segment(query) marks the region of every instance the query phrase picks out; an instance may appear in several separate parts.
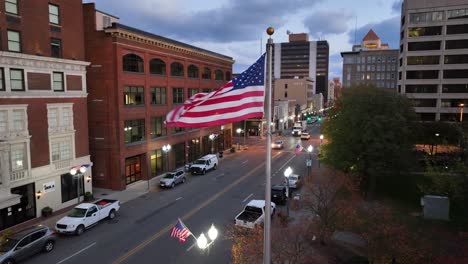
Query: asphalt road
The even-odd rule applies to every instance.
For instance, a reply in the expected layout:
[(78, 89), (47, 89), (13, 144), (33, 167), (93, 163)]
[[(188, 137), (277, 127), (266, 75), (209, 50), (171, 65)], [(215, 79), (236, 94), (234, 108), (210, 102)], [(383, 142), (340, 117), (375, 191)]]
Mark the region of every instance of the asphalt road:
[[(265, 179), (265, 141), (261, 141), (247, 150), (221, 159), (217, 170), (198, 176), (188, 176), (187, 182), (173, 189), (151, 192), (127, 203), (123, 204), (115, 220), (105, 220), (79, 237), (73, 236), (59, 236), (55, 250), (48, 254), (39, 254), (24, 263), (90, 263), (231, 263), (230, 242), (222, 238), (226, 227), (234, 224), (234, 218), (251, 199), (264, 199)], [(283, 182), (283, 172), (287, 166), (291, 166), (296, 174), (306, 175), (305, 159), (309, 156), (304, 152), (295, 156), (294, 147), (301, 139), (286, 135), (281, 137), (286, 143), (284, 150), (272, 150), (272, 184), (279, 184)], [(170, 237), (170, 230), (180, 217), (195, 236), (207, 231), (213, 223), (219, 231), (219, 237), (207, 250), (201, 251), (195, 244), (195, 239), (190, 236), (184, 244)], [(301, 142), (305, 149), (311, 143), (314, 147), (314, 160), (317, 152), (316, 147), (320, 144), (318, 124), (307, 127), (313, 138)]]

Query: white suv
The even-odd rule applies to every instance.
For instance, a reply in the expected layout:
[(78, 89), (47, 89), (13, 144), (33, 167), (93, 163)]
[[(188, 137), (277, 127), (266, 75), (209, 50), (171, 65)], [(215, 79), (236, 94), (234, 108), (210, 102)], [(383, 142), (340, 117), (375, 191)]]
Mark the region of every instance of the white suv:
[(186, 180), (186, 176), (184, 171), (182, 170), (175, 170), (177, 171), (168, 172), (165, 176), (160, 179), (160, 186), (163, 187), (167, 187), (174, 188), (176, 184), (180, 183), (184, 183)]

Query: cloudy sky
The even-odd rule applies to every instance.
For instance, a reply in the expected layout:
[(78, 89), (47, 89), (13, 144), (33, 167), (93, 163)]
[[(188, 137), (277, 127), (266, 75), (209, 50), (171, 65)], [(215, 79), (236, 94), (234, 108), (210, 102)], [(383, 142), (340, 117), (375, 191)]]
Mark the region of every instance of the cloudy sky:
[(342, 62), (340, 51), (350, 51), (356, 35), (357, 43), (361, 40), (371, 27), (385, 43), (389, 43), (391, 48), (399, 48), (399, 23), (401, 0), (356, 0), (352, 1), (332, 0), (177, 0), (87, 0), (83, 2), (95, 2), (98, 9), (116, 16), (120, 18), (120, 23), (220, 53), (235, 58), (234, 73), (238, 73), (244, 70), (258, 58), (261, 52), (265, 52), (265, 44), (267, 37), (265, 30), (269, 25), (275, 27), (274, 42), (287, 42), (288, 38), (286, 33), (288, 30), (294, 33), (309, 33), (310, 40), (327, 39), (330, 46), (330, 79), (336, 76), (341, 77)]

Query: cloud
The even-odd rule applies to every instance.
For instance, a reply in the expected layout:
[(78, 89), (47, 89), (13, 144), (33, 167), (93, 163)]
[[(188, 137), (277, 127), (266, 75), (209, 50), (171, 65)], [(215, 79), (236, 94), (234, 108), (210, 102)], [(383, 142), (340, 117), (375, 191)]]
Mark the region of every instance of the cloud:
[(392, 4), (392, 11), (399, 14), (401, 13), (401, 10), (402, 0), (398, 0)]
[[(371, 28), (379, 36), (383, 43), (388, 43), (391, 49), (398, 49), (399, 47), (400, 16), (397, 16), (384, 20), (378, 23), (370, 23), (358, 28), (356, 33), (357, 37), (357, 42), (360, 42), (362, 39), (368, 32)], [(354, 40), (354, 32), (349, 31), (348, 35), (350, 40)]]
[[(127, 0), (120, 0), (106, 1), (100, 0), (98, 4), (99, 9), (106, 10), (118, 6), (120, 11), (114, 15), (121, 16), (123, 23), (130, 26), (143, 25), (141, 29), (165, 36), (184, 40), (209, 41), (215, 42), (248, 41), (258, 39), (269, 25), (278, 28), (287, 22), (288, 17), (303, 9), (314, 5), (323, 0), (258, 0), (244, 1), (230, 0), (210, 9), (202, 9), (190, 11), (180, 11), (184, 10), (191, 10), (184, 1), (178, 0), (171, 1), (167, 0), (151, 1), (147, 0), (139, 1), (137, 5)], [(212, 6), (207, 4), (200, 3), (199, 5)]]
[(310, 34), (313, 35), (320, 36), (328, 34), (338, 34), (345, 33), (348, 29), (348, 21), (354, 17), (353, 14), (345, 10), (337, 10), (327, 11), (321, 10), (309, 15), (309, 16), (304, 19), (304, 24), (308, 29)]

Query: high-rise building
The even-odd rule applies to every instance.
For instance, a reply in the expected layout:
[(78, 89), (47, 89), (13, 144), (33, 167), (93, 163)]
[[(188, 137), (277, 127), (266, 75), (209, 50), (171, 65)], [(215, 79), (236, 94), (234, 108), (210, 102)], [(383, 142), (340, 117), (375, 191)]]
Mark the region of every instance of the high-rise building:
[[(86, 58), (92, 63), (88, 70), (89, 118), (90, 153), (95, 161), (93, 172), (93, 182), (96, 186), (120, 190), (125, 189), (127, 185), (140, 180), (147, 180), (168, 170), (180, 167), (214, 151), (222, 150), (231, 146), (232, 125), (218, 126), (196, 129), (188, 129), (176, 127), (167, 128), (164, 124), (167, 113), (175, 107), (184, 103), (186, 99), (199, 92), (210, 92), (223, 86), (231, 77), (233, 58), (121, 24), (117, 17), (96, 10), (93, 3), (84, 4), (84, 15)], [(168, 153), (164, 151), (167, 144), (173, 146)], [(210, 139), (211, 133), (217, 136)]]
[(289, 42), (283, 43), (275, 43), (273, 49), (273, 79), (280, 79), (307, 78), (312, 79), (314, 93), (322, 93), (326, 101), (327, 100), (328, 90), (328, 78), (329, 56), (329, 46), (327, 40), (313, 41), (309, 41), (309, 36), (305, 33), (299, 34), (289, 34)]
[(341, 53), (343, 60), (343, 87), (348, 88), (357, 84), (373, 84), (380, 88), (385, 88), (391, 90), (395, 90), (397, 81), (397, 72), (398, 64), (397, 60), (398, 54), (398, 49), (389, 49), (389, 45), (381, 42), (381, 40), (371, 28), (363, 39), (360, 45), (354, 45), (351, 51)]
[(422, 120), (432, 121), (436, 120), (451, 121), (458, 121), (463, 107), (467, 107), (468, 101), (468, 2), (464, 0), (443, 0), (437, 1), (415, 0), (406, 0), (402, 2), (401, 17), (399, 72), (398, 90), (401, 94), (405, 94), (414, 104), (416, 112)]
[[(56, 211), (77, 203), (79, 196), (88, 191), (92, 191), (91, 174), (92, 163), (89, 156), (86, 69), (89, 64), (85, 60), (82, 7), (82, 0), (45, 0), (23, 1), (10, 0), (2, 2), (0, 15), (2, 44), (0, 50), (0, 230), (16, 225), (41, 215), (41, 210), (47, 206)], [(88, 167), (84, 174), (79, 173), (73, 176), (69, 173), (73, 167), (83, 167)]]

